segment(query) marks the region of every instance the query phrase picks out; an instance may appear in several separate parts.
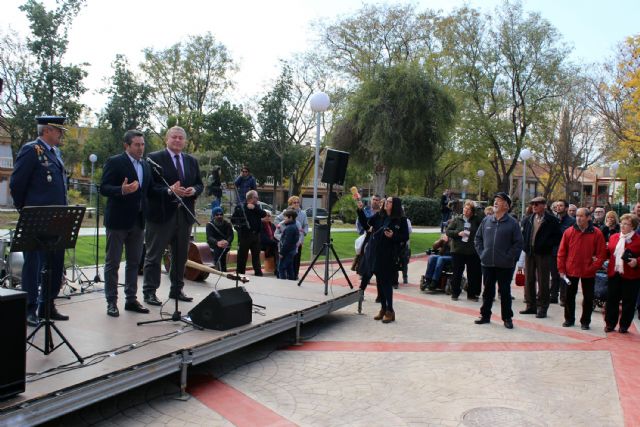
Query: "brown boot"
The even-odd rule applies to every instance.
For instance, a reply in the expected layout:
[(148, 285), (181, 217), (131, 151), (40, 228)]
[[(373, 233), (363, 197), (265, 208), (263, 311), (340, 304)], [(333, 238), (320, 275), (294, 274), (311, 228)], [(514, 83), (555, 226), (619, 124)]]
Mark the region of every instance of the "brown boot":
[(372, 319), (377, 320), (382, 320), (386, 313), (384, 309), (383, 311), (382, 308), (379, 313)]
[(395, 321), (395, 312), (391, 311), (386, 311), (382, 320), (382, 323), (389, 323)]

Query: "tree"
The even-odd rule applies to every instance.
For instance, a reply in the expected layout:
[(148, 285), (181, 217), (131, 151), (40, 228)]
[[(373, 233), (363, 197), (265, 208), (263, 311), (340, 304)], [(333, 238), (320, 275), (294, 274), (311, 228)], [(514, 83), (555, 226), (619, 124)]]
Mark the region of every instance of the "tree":
[(147, 81), (153, 90), (155, 105), (155, 117), (161, 123), (165, 124), (173, 117), (188, 133), (191, 152), (198, 150), (200, 145), (204, 116), (212, 112), (217, 106), (219, 97), (233, 85), (229, 76), (236, 68), (225, 46), (215, 40), (211, 32), (201, 36), (190, 36), (186, 42), (178, 43), (164, 50), (155, 51), (151, 48), (144, 49), (145, 59), (141, 66), (147, 77)]
[(151, 88), (139, 80), (129, 66), (127, 59), (122, 55), (117, 55), (112, 65), (114, 73), (110, 80), (110, 86), (101, 92), (109, 95), (106, 107), (99, 116), (99, 125), (110, 129), (114, 140), (118, 143), (118, 151), (120, 151), (120, 143), (125, 132), (132, 129), (141, 129), (150, 125), (150, 117), (153, 104)]
[(56, 9), (48, 12), (42, 3), (33, 0), (29, 0), (19, 8), (25, 13), (30, 24), (31, 35), (24, 44), (15, 34), (3, 37), (1, 58), (3, 77), (7, 83), (6, 94), (3, 99), (3, 110), (6, 114), (11, 136), (13, 153), (17, 153), (21, 144), (36, 137), (34, 117), (43, 114), (59, 114), (67, 116), (69, 123), (74, 123), (81, 114), (83, 107), (78, 98), (86, 91), (83, 81), (87, 74), (83, 67), (88, 64), (66, 65), (62, 62), (68, 46), (68, 28), (84, 3), (84, 0), (60, 0)]
[(521, 3), (505, 1), (495, 14), (495, 24), (490, 16), (483, 17), (477, 11), (464, 7), (454, 11), (448, 31), (452, 32), (446, 39), (448, 43), (443, 49), (455, 58), (452, 83), (455, 89), (460, 92), (459, 105), (461, 112), (460, 124), (465, 129), (457, 133), (471, 135), (478, 153), (490, 152), (490, 162), (495, 174), (497, 187), (504, 192), (509, 190), (510, 177), (517, 163), (520, 152), (529, 141), (528, 129), (541, 121), (554, 101), (563, 95), (563, 80), (566, 76), (564, 63), (568, 50), (560, 41), (560, 37), (556, 29), (536, 12), (524, 15)]
[(439, 146), (445, 143), (453, 123), (455, 108), (453, 101), (443, 90), (429, 80), (422, 69), (415, 63), (406, 63), (378, 70), (373, 79), (364, 81), (349, 100), (344, 117), (335, 125), (331, 139), (336, 148), (350, 151), (355, 162), (368, 163), (374, 169), (375, 179), (374, 187), (376, 193), (383, 194), (391, 170), (395, 167), (430, 169), (434, 168), (433, 155)]

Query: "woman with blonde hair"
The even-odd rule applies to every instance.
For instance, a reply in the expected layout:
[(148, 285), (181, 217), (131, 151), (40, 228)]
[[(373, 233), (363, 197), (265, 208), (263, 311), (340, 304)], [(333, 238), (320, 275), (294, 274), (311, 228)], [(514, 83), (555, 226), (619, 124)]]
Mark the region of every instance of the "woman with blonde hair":
[(620, 228), (618, 216), (615, 211), (607, 211), (604, 222), (600, 228), (604, 237), (606, 243), (608, 243), (609, 239), (612, 235), (620, 232)]

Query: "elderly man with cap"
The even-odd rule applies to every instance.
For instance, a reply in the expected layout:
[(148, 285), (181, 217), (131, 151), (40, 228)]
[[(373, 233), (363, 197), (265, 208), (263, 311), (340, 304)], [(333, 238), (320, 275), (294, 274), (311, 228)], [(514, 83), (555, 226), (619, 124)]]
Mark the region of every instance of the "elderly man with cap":
[(531, 200), (532, 214), (524, 218), (522, 222), (522, 231), (524, 242), (526, 280), (525, 281), (525, 299), (526, 309), (521, 311), (520, 314), (535, 314), (538, 319), (546, 317), (550, 299), (549, 281), (551, 264), (553, 260), (552, 252), (554, 247), (559, 245), (562, 234), (559, 221), (554, 215), (546, 210), (546, 199), (542, 197), (536, 197)]
[(495, 295), (497, 281), (501, 297), (501, 315), (505, 328), (513, 329), (512, 316), (511, 283), (515, 266), (523, 247), (523, 239), (519, 224), (515, 218), (508, 214), (511, 206), (511, 199), (506, 193), (500, 192), (495, 195), (494, 202), (494, 214), (485, 217), (481, 223), (476, 234), (474, 242), (476, 250), (480, 257), (484, 282), (483, 303), (480, 310), (480, 319), (474, 320), (476, 324), (490, 323), (492, 305)]
[[(10, 189), (15, 207), (19, 210), (27, 206), (62, 206), (67, 205), (66, 183), (67, 177), (59, 150), (65, 130), (64, 125), (65, 117), (53, 116), (36, 117), (38, 138), (34, 141), (24, 144), (19, 151), (10, 180)], [(50, 305), (50, 319), (55, 320), (68, 320), (69, 317), (58, 312), (53, 302), (59, 293), (62, 283), (64, 259), (64, 249), (53, 254), (52, 265), (46, 266), (52, 270), (50, 288), (45, 290), (41, 273), (46, 262), (46, 255), (43, 251), (25, 252), (22, 273), (22, 289), (27, 292), (28, 303), (27, 310), (27, 322), (29, 326), (37, 326), (39, 322), (36, 311), (42, 319), (45, 314), (45, 305)], [(40, 285), (43, 285), (39, 296)]]

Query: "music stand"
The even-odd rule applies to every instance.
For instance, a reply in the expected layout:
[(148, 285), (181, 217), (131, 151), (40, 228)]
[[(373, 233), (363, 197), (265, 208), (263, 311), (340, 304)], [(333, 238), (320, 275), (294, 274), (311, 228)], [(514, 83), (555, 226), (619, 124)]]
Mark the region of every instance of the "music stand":
[[(330, 255), (332, 252), (350, 288), (353, 289), (353, 286), (346, 271), (335, 250), (331, 236), (331, 211), (329, 208), (328, 213), (328, 235), (327, 242), (323, 243), (323, 248), (318, 252), (305, 272), (298, 282), (299, 287), (312, 269), (313, 269), (317, 276), (320, 277), (315, 270), (314, 266), (320, 256), (324, 254), (325, 256), (323, 284), (324, 282), (324, 294), (328, 296), (328, 287), (329, 279), (333, 277), (337, 272), (337, 271), (330, 275), (329, 273)], [(329, 196), (332, 192), (333, 184), (329, 183)], [(314, 239), (316, 238), (314, 232)], [(318, 224), (314, 224), (315, 227)]]
[[(85, 207), (50, 206), (34, 207), (25, 207), (20, 211), (20, 215), (11, 247), (10, 252), (41, 251), (46, 252), (46, 264), (45, 279), (42, 283), (43, 298), (45, 302), (45, 318), (27, 338), (27, 343), (41, 328), (45, 329), (44, 349), (34, 344), (30, 344), (46, 355), (52, 352), (65, 343), (81, 364), (84, 360), (77, 352), (50, 318), (51, 310), (50, 293), (51, 289), (53, 256), (55, 252), (75, 247), (77, 242), (78, 234), (85, 212)], [(52, 327), (62, 341), (58, 345), (54, 345), (51, 331)]]

